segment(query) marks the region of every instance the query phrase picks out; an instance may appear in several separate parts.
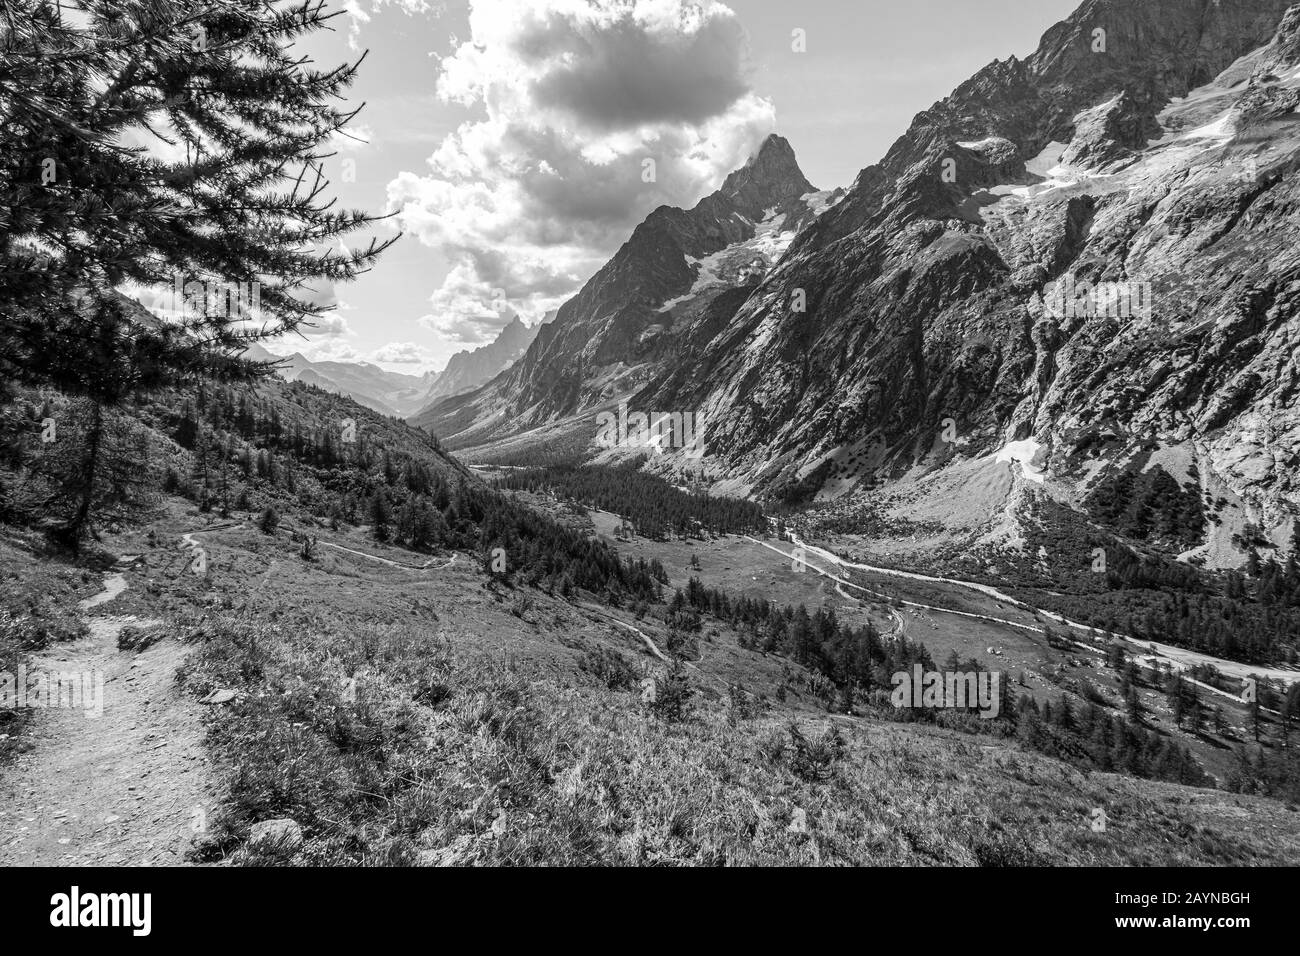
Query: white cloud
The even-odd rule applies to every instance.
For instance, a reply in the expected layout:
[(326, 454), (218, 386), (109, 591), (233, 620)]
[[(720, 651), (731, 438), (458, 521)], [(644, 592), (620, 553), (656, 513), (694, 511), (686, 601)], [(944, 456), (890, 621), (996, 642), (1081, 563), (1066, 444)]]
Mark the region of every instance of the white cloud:
[[(403, 172), (388, 185), (388, 197), (404, 228), (441, 252), (453, 265), (422, 323), (450, 339), (470, 343), (489, 340), (510, 317), (492, 303), (501, 297), (532, 322), (563, 301), (604, 262), (643, 217), (658, 204), (689, 206), (715, 188), (727, 173), (741, 164), (774, 123), (773, 105), (748, 90), (746, 36), (732, 11), (721, 3), (680, 0), (473, 0), (469, 18), (472, 37), (442, 61), (437, 91), (441, 99), (481, 110), (482, 115), (448, 135), (428, 159), (428, 173)], [(655, 160), (654, 182), (643, 182), (644, 159)]]
[[(511, 281), (516, 300), (525, 297), (537, 315), (522, 316), (530, 325), (545, 312), (558, 307), (582, 279), (578, 274), (554, 275), (539, 264), (513, 263), (513, 278), (500, 267), (501, 261), (495, 257), (467, 255), (453, 266), (442, 285), (430, 298), (434, 311), (419, 320), (420, 325), (452, 342), (471, 345), (490, 340), (518, 314), (511, 302), (505, 286), (490, 283)], [(599, 260), (592, 259), (588, 272), (599, 267)]]
[(268, 351), (278, 356), (286, 357), (296, 352), (313, 362), (328, 361), (355, 362), (363, 360), (361, 354), (349, 343), (343, 339), (335, 338), (316, 340), (305, 340), (297, 336), (287, 336), (279, 338), (263, 340), (260, 344)]
[(350, 362), (361, 361), (361, 356), (351, 344), (340, 340), (328, 340), (322, 343), (303, 347), (299, 351), (313, 361), (324, 361), (329, 360)]
[(372, 353), (371, 361), (379, 363), (406, 364), (427, 364), (433, 362), (433, 356), (425, 349), (415, 343), (407, 342), (391, 342)]
[(128, 148), (143, 147), (148, 155), (162, 162), (172, 164), (186, 162), (189, 158), (185, 143), (172, 133), (168, 124), (163, 123), (158, 125), (171, 142), (165, 140), (153, 130), (142, 126), (130, 126), (122, 130), (117, 139), (118, 145)]

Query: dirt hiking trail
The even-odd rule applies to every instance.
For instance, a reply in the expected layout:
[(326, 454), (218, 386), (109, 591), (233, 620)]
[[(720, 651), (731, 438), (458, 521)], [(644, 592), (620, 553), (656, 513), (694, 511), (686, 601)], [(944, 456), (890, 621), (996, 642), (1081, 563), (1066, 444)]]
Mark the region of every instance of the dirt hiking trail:
[(129, 587), (123, 573), (106, 574), (103, 592), (80, 603), (91, 634), (80, 641), (50, 646), (27, 662), (27, 674), (78, 673), (86, 690), (102, 679), (102, 715), (93, 716), (93, 708), (64, 706), (36, 709), (27, 731), (33, 747), (0, 772), (0, 865), (179, 865), (216, 805), (202, 745), (201, 706), (181, 694), (174, 676), (188, 649), (168, 637), (138, 652), (118, 649), (118, 637), (124, 627), (147, 628), (160, 622), (97, 612)]

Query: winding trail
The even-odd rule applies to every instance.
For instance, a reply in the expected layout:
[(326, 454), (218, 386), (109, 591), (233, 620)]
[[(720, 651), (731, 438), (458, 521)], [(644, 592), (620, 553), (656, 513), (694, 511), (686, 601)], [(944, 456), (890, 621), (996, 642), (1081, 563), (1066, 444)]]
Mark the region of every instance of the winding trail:
[[(636, 627), (618, 619), (612, 615), (593, 607), (586, 607), (585, 610), (616, 625), (632, 632), (640, 637), (651, 654), (665, 664), (671, 664), (670, 660), (657, 646), (651, 637), (643, 631)], [(688, 661), (683, 661), (687, 666), (698, 670), (694, 664)]]
[[(48, 647), (27, 663), (27, 674), (75, 674), (88, 692), (102, 679), (102, 713), (95, 717), (94, 708), (62, 706), (38, 709), (26, 731), (32, 746), (0, 774), (0, 865), (178, 865), (206, 825), (207, 813), (218, 804), (203, 745), (202, 706), (181, 693), (174, 676), (188, 649), (166, 638), (139, 652), (118, 650), (117, 641), (124, 627), (157, 628), (165, 622), (96, 612), (130, 589), (125, 572), (105, 573), (102, 591), (78, 603), (90, 632), (86, 639)], [(458, 554), (443, 563), (412, 566), (328, 542), (319, 544), (387, 565), (422, 571), (452, 567)], [(235, 521), (182, 533), (178, 544), (189, 551), (189, 563), (203, 546), (198, 535), (247, 526)], [(275, 562), (254, 589), (266, 584)]]
[[(661, 652), (653, 640), (649, 636), (639, 629), (626, 623), (610, 617), (609, 619), (612, 623), (631, 631), (641, 637), (651, 654), (666, 664), (670, 663), (669, 658)], [(688, 665), (694, 667), (694, 664)]]
[(319, 545), (364, 558), (390, 566), (419, 571), (442, 570), (449, 568), (455, 563), (457, 555), (453, 553), (446, 563), (434, 566), (434, 558), (420, 565), (412, 565), (399, 562), (379, 556), (366, 553), (330, 542), (320, 541)]
[[(419, 565), (408, 564), (358, 550), (331, 542), (317, 539), (317, 545), (394, 567), (417, 571), (444, 570), (453, 566), (458, 556), (455, 552), (445, 563), (435, 565), (433, 557)], [(308, 529), (296, 528), (286, 525), (289, 530), (295, 530), (299, 533), (310, 534)], [(359, 527), (358, 531), (366, 530)]]
[[(808, 561), (805, 555), (804, 563), (810, 569), (844, 587), (849, 587), (888, 601), (896, 602), (905, 606), (993, 622), (1041, 634), (1044, 630), (1038, 627), (993, 616), (947, 608), (895, 598), (862, 586), (820, 568)], [(786, 552), (775, 546), (749, 536), (744, 536), (749, 540), (792, 560), (797, 556), (792, 552)], [(1096, 648), (1080, 642), (1075, 642), (1080, 648), (1096, 652)], [(804, 546), (806, 550), (812, 550)]]
[[(117, 641), (124, 627), (155, 628), (164, 622), (127, 615), (111, 616), (91, 613), (128, 590), (125, 573), (105, 574), (103, 591), (79, 603), (90, 632), (86, 639), (48, 647), (27, 662), (28, 673), (77, 675), (84, 695), (78, 708), (69, 694), (59, 706), (37, 709), (28, 728), (32, 748), (19, 756), (0, 778), (0, 865), (179, 865), (215, 802), (203, 748), (199, 706), (180, 693), (174, 674), (187, 653), (177, 642), (165, 639), (138, 653), (118, 650)], [(102, 711), (88, 703), (97, 696)]]
[[(884, 639), (891, 640), (905, 634), (906, 624), (905, 618), (886, 602), (884, 609), (889, 613), (894, 623), (894, 627), (889, 633), (879, 635)], [(844, 589), (845, 582), (835, 579), (835, 590), (843, 598), (850, 601), (862, 601), (859, 597), (848, 594)], [(872, 591), (866, 592), (875, 595), (887, 602), (889, 598), (885, 595)]]
[[(651, 637), (640, 629), (596, 608), (587, 607), (583, 609), (594, 614), (624, 629), (632, 632), (641, 638), (649, 652), (660, 661), (667, 665), (671, 664), (671, 659), (661, 651)], [(716, 675), (703, 670), (694, 662), (682, 658), (682, 663), (700, 676), (725, 688), (729, 687), (726, 681)]]

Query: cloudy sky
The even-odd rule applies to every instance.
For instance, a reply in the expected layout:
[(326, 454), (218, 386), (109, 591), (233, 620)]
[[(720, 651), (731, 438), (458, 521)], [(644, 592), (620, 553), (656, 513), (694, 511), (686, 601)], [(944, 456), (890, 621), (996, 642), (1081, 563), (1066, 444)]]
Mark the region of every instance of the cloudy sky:
[(406, 233), (371, 272), (348, 286), (321, 293), (337, 299), (339, 311), (306, 339), (290, 339), (271, 347), (319, 358), (365, 359), (399, 371), (439, 370), (454, 352), (490, 341), (515, 312), (533, 324), (579, 288), (655, 205), (690, 206), (716, 188), (770, 131), (790, 139), (806, 176), (820, 189), (849, 184), (859, 169), (877, 160), (918, 113), (992, 59), (1032, 52), (1042, 32), (1077, 6), (1076, 0), (727, 0), (348, 0), (334, 30), (311, 38), (302, 45), (322, 65), (368, 52), (352, 97), (367, 104), (327, 167), (343, 205), (396, 214), (383, 225)]

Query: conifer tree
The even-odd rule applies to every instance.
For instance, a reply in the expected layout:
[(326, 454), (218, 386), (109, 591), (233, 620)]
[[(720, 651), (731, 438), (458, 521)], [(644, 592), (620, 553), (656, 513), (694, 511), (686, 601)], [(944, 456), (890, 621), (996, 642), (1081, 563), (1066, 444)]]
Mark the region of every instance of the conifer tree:
[[(52, 387), (111, 409), (139, 393), (205, 378), (245, 380), (269, 373), (270, 367), (241, 357), (250, 341), (307, 326), (329, 309), (321, 292), (366, 270), (393, 239), (372, 239), (347, 252), (339, 239), (376, 221), (362, 211), (334, 210), (323, 166), (331, 138), (342, 134), (355, 113), (339, 106), (360, 62), (322, 70), (294, 49), (295, 40), (324, 27), (333, 16), (322, 1), (197, 0), (29, 0), (5, 5), (0, 21), (0, 298), (0, 382)], [(64, 534), (75, 548), (88, 524), (93, 496), (86, 492)], [(122, 289), (172, 292), (158, 316), (121, 293)], [(103, 446), (91, 443), (81, 488), (94, 488)]]

